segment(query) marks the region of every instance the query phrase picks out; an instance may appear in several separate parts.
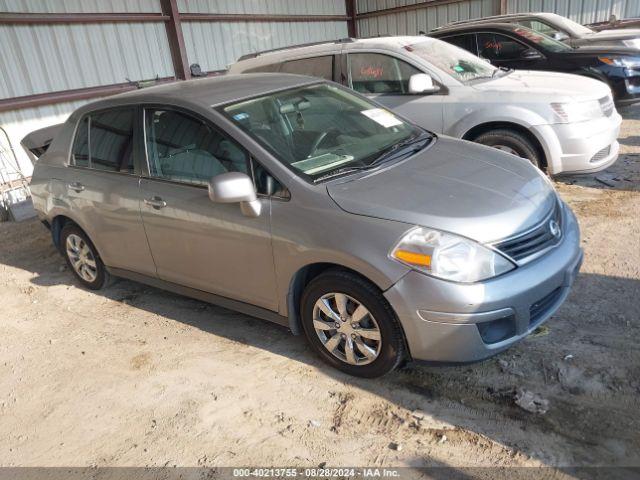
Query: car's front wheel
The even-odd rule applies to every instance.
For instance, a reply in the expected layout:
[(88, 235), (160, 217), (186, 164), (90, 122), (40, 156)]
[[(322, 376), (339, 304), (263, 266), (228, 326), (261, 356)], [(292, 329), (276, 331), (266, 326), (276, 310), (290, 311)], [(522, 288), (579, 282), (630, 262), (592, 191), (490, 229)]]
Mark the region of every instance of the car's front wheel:
[(303, 293), (301, 304), (301, 316), (304, 332), (313, 350), (326, 362), (334, 367), (352, 375), (371, 378), (383, 375), (394, 369), (402, 361), (405, 352), (404, 341), (401, 328), (393, 310), (377, 287), (364, 279), (352, 273), (338, 270), (330, 270), (313, 279)]
[(74, 224), (67, 224), (62, 229), (60, 238), (63, 253), (69, 267), (79, 281), (88, 288), (94, 290), (100, 289), (107, 285), (109, 281), (109, 275), (93, 244), (85, 233), (79, 227)]
[(542, 168), (542, 159), (536, 147), (530, 139), (525, 135), (517, 131), (508, 129), (495, 129), (481, 134), (474, 139), (474, 142), (489, 146), (529, 160), (535, 167)]

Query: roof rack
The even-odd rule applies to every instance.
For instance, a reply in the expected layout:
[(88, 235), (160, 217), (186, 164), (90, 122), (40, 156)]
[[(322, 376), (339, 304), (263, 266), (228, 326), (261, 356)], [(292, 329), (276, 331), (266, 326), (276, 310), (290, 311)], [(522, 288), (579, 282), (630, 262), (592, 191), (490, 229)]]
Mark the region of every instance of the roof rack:
[(326, 44), (349, 43), (355, 40), (352, 38), (348, 37), (341, 39), (307, 43), (303, 44), (293, 45), (260, 51), (246, 54), (238, 58), (237, 62), (244, 60), (257, 57), (263, 54), (295, 48), (300, 48)]
[(521, 12), (516, 14), (511, 14), (497, 15), (458, 21), (450, 22), (442, 26), (431, 29), (433, 31), (441, 30), (453, 26), (479, 22), (485, 23), (488, 21), (506, 18), (518, 17), (523, 15)]

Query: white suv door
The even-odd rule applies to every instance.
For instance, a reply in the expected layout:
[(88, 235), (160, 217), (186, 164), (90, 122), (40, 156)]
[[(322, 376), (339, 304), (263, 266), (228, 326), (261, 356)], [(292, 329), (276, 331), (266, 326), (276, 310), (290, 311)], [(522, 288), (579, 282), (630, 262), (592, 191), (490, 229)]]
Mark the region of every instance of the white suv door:
[(362, 52), (358, 51), (347, 53), (348, 86), (354, 90), (378, 102), (408, 118), (425, 129), (436, 132), (442, 132), (443, 126), (443, 107), (442, 103), (443, 95), (437, 93), (425, 94), (415, 94), (409, 93), (409, 78), (415, 74), (426, 73), (405, 61), (392, 55), (376, 52)]

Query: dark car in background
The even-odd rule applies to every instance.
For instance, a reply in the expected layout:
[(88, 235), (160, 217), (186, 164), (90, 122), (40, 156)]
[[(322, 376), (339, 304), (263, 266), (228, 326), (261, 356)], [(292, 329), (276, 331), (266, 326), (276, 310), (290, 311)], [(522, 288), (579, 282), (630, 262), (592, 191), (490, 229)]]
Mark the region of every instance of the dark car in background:
[(610, 30), (606, 28), (592, 28), (580, 24), (570, 19), (554, 13), (542, 12), (540, 13), (524, 13), (494, 16), (451, 23), (441, 28), (447, 28), (451, 26), (474, 25), (499, 22), (519, 25), (549, 36), (574, 47), (591, 45), (640, 48), (640, 29)]
[(441, 39), (471, 52), (499, 67), (511, 69), (555, 71), (578, 74), (603, 81), (610, 86), (617, 106), (623, 106), (640, 101), (640, 50), (626, 47), (594, 46), (575, 48), (541, 33), (519, 25), (500, 23), (475, 23), (442, 28), (430, 33), (430, 36)]

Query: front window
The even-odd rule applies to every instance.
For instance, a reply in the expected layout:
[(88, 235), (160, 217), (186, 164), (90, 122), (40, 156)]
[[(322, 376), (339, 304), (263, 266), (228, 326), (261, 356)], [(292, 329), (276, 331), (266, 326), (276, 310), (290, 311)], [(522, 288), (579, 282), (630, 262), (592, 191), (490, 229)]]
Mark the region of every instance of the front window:
[(369, 94), (403, 95), (409, 93), (409, 80), (411, 76), (422, 72), (415, 67), (395, 57), (377, 53), (354, 53), (348, 55), (351, 88), (360, 93)]
[(339, 87), (326, 84), (316, 84), (286, 90), (222, 107), (222, 111), (237, 125), (258, 141), (286, 166), (308, 181), (320, 181), (334, 175), (372, 167), (385, 153), (398, 152), (401, 147), (429, 136), (425, 131), (405, 122), (387, 110), (369, 102)]
[(492, 78), (496, 68), (483, 60), (479, 59), (475, 55), (448, 43), (434, 39), (430, 39), (414, 44), (405, 47), (406, 50), (428, 62), (453, 77), (460, 82), (465, 83), (482, 78)]

